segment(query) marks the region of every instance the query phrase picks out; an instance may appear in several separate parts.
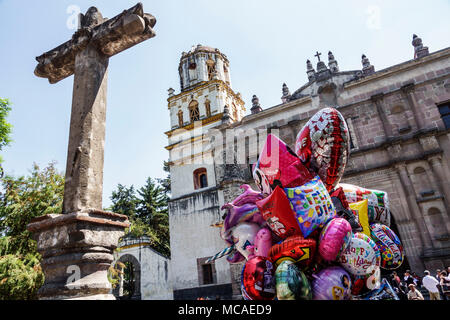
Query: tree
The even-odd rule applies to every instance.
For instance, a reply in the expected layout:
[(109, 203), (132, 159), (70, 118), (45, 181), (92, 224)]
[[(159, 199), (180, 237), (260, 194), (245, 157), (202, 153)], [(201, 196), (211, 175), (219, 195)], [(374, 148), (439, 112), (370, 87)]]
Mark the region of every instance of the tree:
[(152, 178), (148, 178), (145, 185), (138, 190), (139, 198), (136, 210), (137, 216), (150, 226), (150, 228), (155, 234), (158, 241), (158, 251), (166, 255), (170, 254), (169, 233), (168, 199), (167, 193), (165, 193), (164, 188), (156, 183)]
[[(6, 119), (11, 109), (9, 100), (0, 98), (0, 151), (6, 146), (10, 144), (11, 140), (10, 136), (12, 128), (12, 125), (7, 122)], [(3, 160), (0, 154), (0, 176), (1, 178), (3, 175), (3, 170), (1, 166), (1, 164)]]
[(34, 164), (29, 176), (12, 177), (8, 175), (1, 180), (0, 205), (0, 233), (3, 237), (0, 240), (0, 299), (22, 299), (34, 297), (38, 288), (43, 284), (43, 275), (39, 264), (40, 256), (36, 250), (36, 242), (32, 240), (31, 233), (25, 229), (33, 218), (51, 213), (61, 213), (64, 187), (64, 176), (56, 170), (55, 163), (50, 163), (47, 167), (41, 170), (38, 165)]
[(125, 215), (129, 217), (135, 217), (136, 213), (136, 207), (138, 199), (137, 199), (135, 190), (133, 185), (129, 188), (123, 185), (119, 184), (118, 183), (117, 190), (112, 192), (111, 199), (113, 203), (109, 210), (113, 211), (113, 212)]
[(167, 173), (167, 177), (162, 179), (157, 178), (158, 183), (163, 187), (164, 191), (168, 197), (170, 197), (171, 189), (170, 169), (169, 161), (164, 161), (163, 166), (163, 170)]
[(169, 229), (168, 204), (168, 197), (165, 191), (165, 188), (152, 178), (148, 178), (145, 185), (136, 191), (133, 186), (129, 187), (119, 184), (116, 190), (112, 192), (111, 200), (113, 204), (108, 210), (129, 216), (131, 226), (126, 231), (125, 236), (131, 236), (136, 238), (144, 236), (149, 237), (153, 248), (157, 251), (166, 256), (170, 256)]

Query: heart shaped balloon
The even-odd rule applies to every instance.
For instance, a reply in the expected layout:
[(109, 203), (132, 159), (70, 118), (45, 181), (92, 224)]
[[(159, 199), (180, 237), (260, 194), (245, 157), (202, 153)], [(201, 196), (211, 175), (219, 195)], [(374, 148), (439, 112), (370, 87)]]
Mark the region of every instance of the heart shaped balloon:
[(315, 174), (318, 174), (325, 185), (328, 191), (332, 190), (339, 182), (343, 175), (348, 159), (350, 152), (350, 140), (348, 128), (344, 118), (341, 113), (334, 108), (324, 108), (317, 112), (306, 124), (299, 132), (296, 139), (295, 152), (308, 169)]

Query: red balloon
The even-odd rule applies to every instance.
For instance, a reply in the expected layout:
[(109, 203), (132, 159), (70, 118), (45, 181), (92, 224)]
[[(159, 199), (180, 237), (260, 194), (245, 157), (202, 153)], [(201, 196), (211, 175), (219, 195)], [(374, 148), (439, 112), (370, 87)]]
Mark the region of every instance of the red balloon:
[(293, 236), (286, 239), (282, 242), (278, 244), (273, 245), (269, 253), (269, 257), (272, 262), (277, 266), (285, 260), (289, 260), (299, 264), (307, 266), (313, 261), (315, 253), (316, 247), (316, 240), (312, 239), (305, 239), (301, 236)]
[(257, 207), (270, 228), (276, 235), (283, 239), (295, 235), (301, 235), (301, 231), (300, 229), (289, 201), (284, 192), (279, 186), (276, 186), (275, 190), (267, 197), (256, 202)]
[(350, 141), (348, 129), (344, 117), (334, 108), (324, 108), (316, 113), (306, 124), (297, 135), (295, 147), (295, 152), (303, 163), (312, 172), (318, 175), (329, 191), (333, 189), (339, 182), (344, 172), (350, 151), (349, 143)]
[(272, 263), (267, 258), (259, 256), (255, 256), (249, 259), (245, 264), (242, 275), (241, 283), (245, 290), (245, 295), (252, 300), (272, 300), (276, 295), (275, 269)]

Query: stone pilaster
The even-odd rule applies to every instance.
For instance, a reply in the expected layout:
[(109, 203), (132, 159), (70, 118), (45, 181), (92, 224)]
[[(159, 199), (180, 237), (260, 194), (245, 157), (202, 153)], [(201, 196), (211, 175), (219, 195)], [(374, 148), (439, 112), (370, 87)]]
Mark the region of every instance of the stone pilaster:
[(415, 124), (418, 130), (424, 128), (424, 117), (417, 103), (416, 99), (414, 95), (414, 83), (409, 83), (411, 84), (404, 85), (401, 89), (403, 96), (406, 100), (409, 108), (412, 110)]
[(432, 241), (427, 228), (424, 221), (423, 216), (418, 205), (417, 204), (415, 191), (411, 180), (407, 171), (406, 164), (402, 163), (396, 165), (396, 167), (407, 201), (409, 209), (411, 212), (419, 233), (423, 250), (424, 249), (433, 248)]
[(386, 138), (387, 139), (392, 136), (392, 128), (383, 109), (383, 102), (384, 94), (380, 93), (375, 95), (371, 96), (371, 101), (375, 104), (377, 112), (378, 115), (382, 124), (384, 133)]

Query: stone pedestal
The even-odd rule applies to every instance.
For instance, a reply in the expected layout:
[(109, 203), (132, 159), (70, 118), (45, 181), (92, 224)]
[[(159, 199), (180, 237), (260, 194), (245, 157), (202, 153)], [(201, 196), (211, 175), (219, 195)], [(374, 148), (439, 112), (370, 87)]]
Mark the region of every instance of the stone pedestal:
[(37, 241), (37, 250), (42, 256), (41, 264), (45, 275), (45, 282), (38, 292), (39, 299), (44, 300), (79, 299), (115, 299), (111, 292), (111, 285), (107, 278), (107, 272), (113, 260), (113, 251), (117, 246), (119, 239), (124, 233), (124, 229), (129, 227), (127, 216), (99, 210), (92, 209), (84, 211), (65, 214), (51, 214), (36, 218), (26, 227), (33, 234), (33, 238)]

